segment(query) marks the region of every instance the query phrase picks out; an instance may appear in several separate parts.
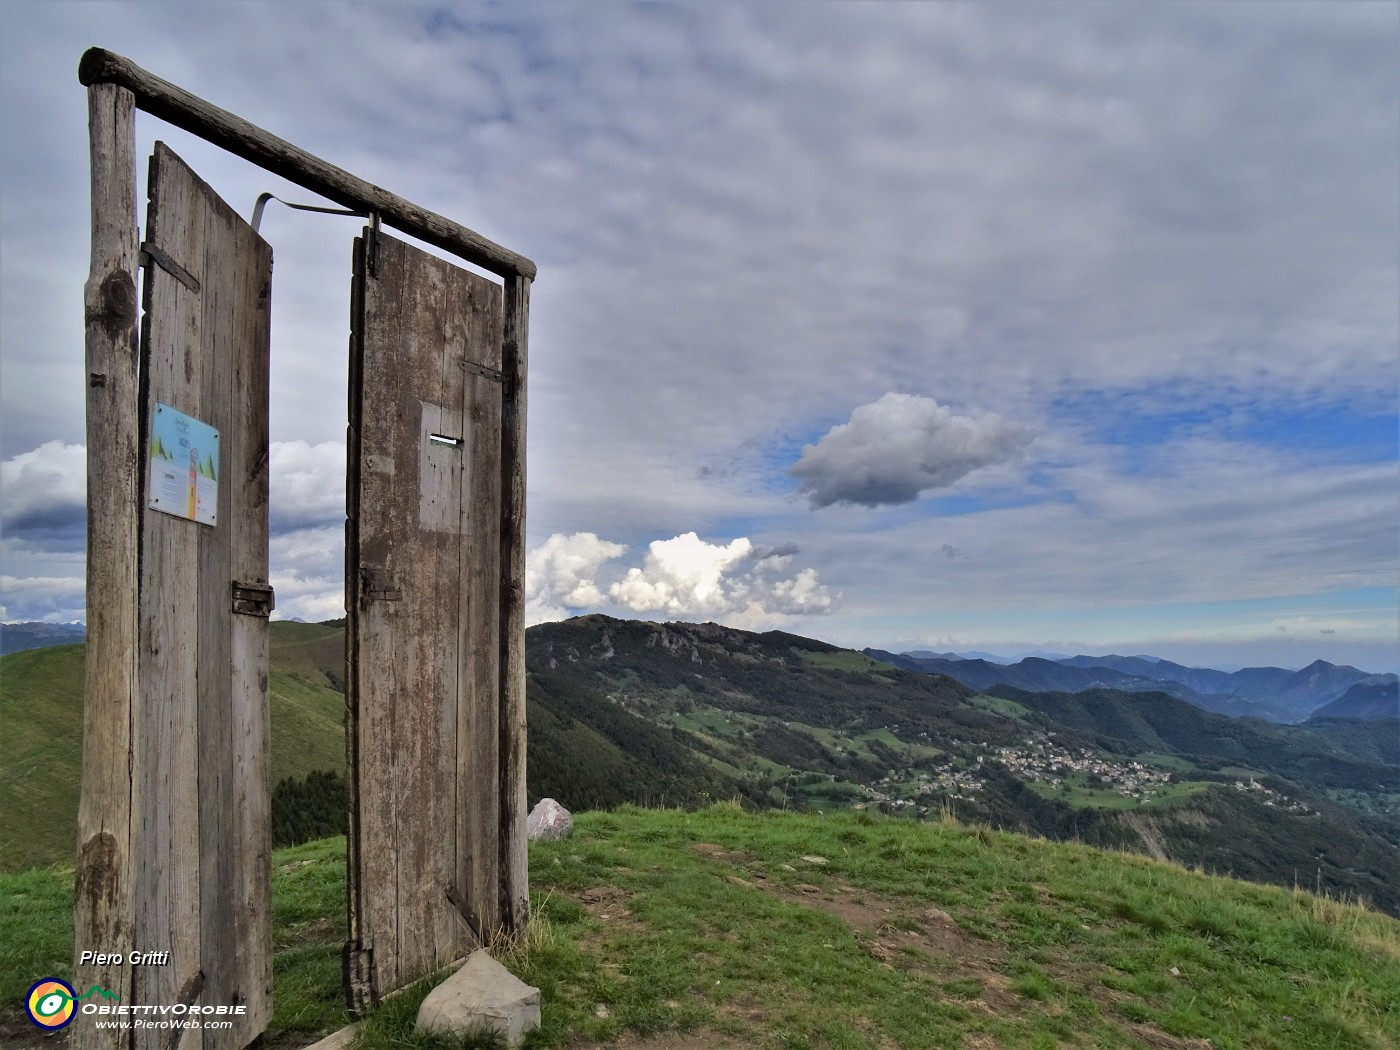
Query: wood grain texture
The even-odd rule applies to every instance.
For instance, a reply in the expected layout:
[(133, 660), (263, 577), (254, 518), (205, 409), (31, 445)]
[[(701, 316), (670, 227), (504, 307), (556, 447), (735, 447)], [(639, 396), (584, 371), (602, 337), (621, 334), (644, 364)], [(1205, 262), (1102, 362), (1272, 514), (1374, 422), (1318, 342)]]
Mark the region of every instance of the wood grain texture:
[(510, 394), (503, 405), (501, 425), (501, 472), (502, 498), (500, 545), (500, 739), (499, 794), (501, 805), (498, 846), (501, 866), (501, 921), (506, 930), (522, 931), (529, 917), (526, 770), (527, 717), (526, 708), (525, 627), (526, 427), (530, 278), (523, 276), (507, 279), (505, 285), (501, 368)]
[[(133, 1000), (142, 1003), (175, 1003), (183, 986), (201, 969), (198, 830), (198, 697), (197, 660), (199, 617), (197, 566), (199, 525), (143, 509), (141, 523), (141, 571), (139, 595), (140, 739), (133, 749), (136, 826), (132, 839), (136, 863), (136, 945), (158, 944), (171, 955), (167, 966), (136, 968), (133, 980)], [(200, 297), (156, 267), (145, 271), (142, 339), (143, 435), (147, 435), (157, 399), (202, 420), (201, 388), (203, 311)], [(205, 231), (194, 185), (180, 175), (159, 147), (150, 165), (147, 237), (187, 268), (203, 269), (192, 261), (203, 257)], [(136, 1030), (133, 1046), (163, 1048), (160, 1030)], [(202, 1047), (202, 1033), (194, 1032), (180, 1044), (190, 1050)]]
[(350, 209), (378, 212), (383, 222), (502, 276), (521, 274), (533, 279), (537, 269), (529, 259), (498, 245), (470, 229), (359, 178), (262, 129), (146, 71), (128, 59), (101, 48), (91, 48), (81, 57), (78, 78), (83, 85), (112, 84), (128, 88), (141, 109)]
[(265, 1029), (271, 1010), (270, 853), (267, 698), (267, 620), (233, 611), (233, 582), (266, 584), (268, 530), (268, 358), (271, 258), (270, 248), (169, 149), (158, 142), (152, 161), (148, 239), (198, 280), (198, 292), (160, 267), (148, 267), (145, 284), (146, 314), (142, 335), (143, 435), (159, 401), (196, 418), (219, 431), (217, 524), (208, 526), (147, 509), (142, 512), (139, 614), (142, 747), (134, 760), (138, 806), (136, 927), (138, 946), (169, 944), (169, 965), (137, 969), (133, 992), (138, 1002), (173, 1003), (188, 997), (204, 1005), (246, 1005), (247, 1013), (228, 1031), (184, 1030), (172, 1045), (168, 1030), (139, 1030), (134, 1046), (242, 1049)]
[[(141, 469), (137, 352), (137, 201), (134, 143), (134, 101), (129, 91), (111, 84), (88, 89), (91, 172), (91, 262), (84, 293), (87, 418), (87, 488), (87, 621), (82, 787), (79, 812), (74, 904), (74, 984), (104, 986), (129, 1001), (131, 993), (131, 969), (78, 963), (84, 950), (123, 954), (132, 950), (131, 788), (128, 755), (133, 737), (137, 680), (137, 532)], [(70, 1028), (70, 1045), (81, 1049), (123, 1046), (122, 1034), (78, 1023)]]
[(364, 239), (357, 241), (352, 336), (347, 544), (347, 575), (352, 581), (348, 641), (352, 781), (349, 972), (352, 1009), (358, 1009), (476, 947), (476, 931), (495, 930), (499, 920), (498, 807), (500, 435), (502, 383), (467, 367), (470, 363), (498, 371), (501, 359), (501, 287), (382, 234), (376, 277), (367, 274)]

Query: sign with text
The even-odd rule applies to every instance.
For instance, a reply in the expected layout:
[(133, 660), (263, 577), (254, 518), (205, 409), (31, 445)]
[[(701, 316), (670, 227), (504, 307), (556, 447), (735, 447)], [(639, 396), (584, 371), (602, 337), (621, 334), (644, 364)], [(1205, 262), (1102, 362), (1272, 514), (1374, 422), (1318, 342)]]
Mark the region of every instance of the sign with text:
[(163, 403), (157, 402), (152, 419), (149, 452), (149, 473), (148, 506), (152, 509), (212, 526), (216, 524), (219, 458), (219, 432), (212, 427)]

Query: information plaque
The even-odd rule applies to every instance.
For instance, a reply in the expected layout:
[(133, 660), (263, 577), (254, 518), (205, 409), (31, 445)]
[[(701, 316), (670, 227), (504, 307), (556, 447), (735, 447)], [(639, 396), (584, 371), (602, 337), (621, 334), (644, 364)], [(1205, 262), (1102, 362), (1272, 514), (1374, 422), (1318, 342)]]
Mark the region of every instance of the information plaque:
[(219, 433), (215, 428), (158, 401), (152, 419), (149, 452), (148, 505), (151, 509), (211, 526), (216, 525), (219, 458)]

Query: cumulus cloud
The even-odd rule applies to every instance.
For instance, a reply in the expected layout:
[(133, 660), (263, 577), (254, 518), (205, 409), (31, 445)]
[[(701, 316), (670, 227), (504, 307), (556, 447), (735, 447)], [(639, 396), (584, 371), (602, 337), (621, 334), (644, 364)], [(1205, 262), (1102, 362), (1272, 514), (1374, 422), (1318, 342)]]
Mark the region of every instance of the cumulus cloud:
[(270, 515), (273, 532), (326, 525), (345, 520), (346, 446), (341, 442), (324, 442), (313, 444), (303, 440), (271, 443), (269, 458)]
[(609, 595), (634, 611), (657, 611), (677, 615), (724, 611), (728, 602), (723, 577), (725, 573), (752, 553), (752, 545), (747, 538), (740, 537), (723, 546), (707, 543), (691, 532), (667, 540), (650, 543), (643, 567), (629, 569), (624, 579), (610, 587)]
[(344, 616), (344, 529), (336, 526), (300, 529), (272, 536), (269, 546), (269, 576), (276, 595), (276, 617), (295, 618), (317, 622)]
[(975, 417), (958, 415), (932, 398), (890, 392), (874, 402), (854, 409), (848, 422), (835, 426), (814, 445), (807, 445), (788, 473), (800, 479), (799, 492), (807, 497), (815, 509), (841, 502), (871, 507), (912, 502), (929, 489), (947, 487), (975, 470), (1013, 459), (1024, 451), (1033, 436), (1029, 429), (991, 414)]
[(816, 570), (809, 567), (787, 576), (798, 549), (790, 544), (759, 552), (746, 536), (723, 543), (710, 543), (691, 532), (650, 543), (640, 566), (632, 566), (612, 581), (601, 580), (607, 565), (628, 552), (625, 545), (603, 540), (593, 533), (556, 534), (527, 554), (526, 589), (528, 623), (557, 619), (586, 610), (657, 614), (679, 618), (720, 618), (733, 625), (752, 626), (782, 622), (786, 616), (828, 613), (838, 598), (821, 581)]
[(525, 584), (527, 623), (534, 623), (565, 618), (569, 609), (593, 608), (603, 604), (604, 598), (595, 580), (599, 568), (605, 563), (622, 555), (628, 549), (624, 545), (603, 540), (590, 531), (567, 535), (554, 533), (544, 544), (527, 552)]
[(8, 538), (58, 547), (83, 546), (86, 504), (86, 451), (82, 444), (71, 445), (55, 440), (46, 442), (32, 450), (0, 462), (0, 490), (3, 494), (3, 510), (0, 514), (0, 521)]

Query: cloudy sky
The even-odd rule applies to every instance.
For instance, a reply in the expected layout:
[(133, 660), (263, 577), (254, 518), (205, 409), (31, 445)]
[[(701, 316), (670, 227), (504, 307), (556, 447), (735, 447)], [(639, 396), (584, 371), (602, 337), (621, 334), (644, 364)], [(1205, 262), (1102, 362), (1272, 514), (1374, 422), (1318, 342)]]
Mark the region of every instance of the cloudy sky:
[[(85, 99), (74, 70), (87, 45), (104, 46), (337, 164), (476, 229), (540, 265), (532, 301), (529, 466), (530, 611), (534, 621), (584, 611), (784, 629), (858, 647), (1150, 653), (1196, 663), (1302, 665), (1318, 657), (1388, 671), (1400, 660), (1400, 470), (1397, 466), (1400, 304), (1400, 6), (1389, 3), (755, 3), (465, 5), (9, 3), (0, 6), (4, 150), (0, 158), (0, 467), (4, 621), (82, 619), (84, 449), (81, 301), (88, 237)], [(352, 221), (273, 207), (262, 227), (274, 250), (272, 562), (280, 615), (317, 619), (342, 615), (343, 397)], [(245, 216), (264, 189), (300, 202), (310, 195), (143, 115), (138, 148), (164, 138)]]

